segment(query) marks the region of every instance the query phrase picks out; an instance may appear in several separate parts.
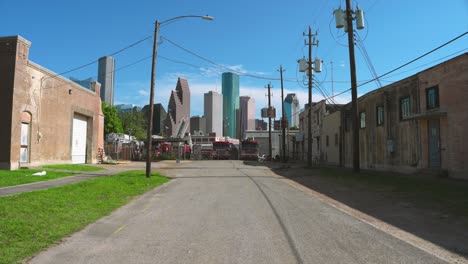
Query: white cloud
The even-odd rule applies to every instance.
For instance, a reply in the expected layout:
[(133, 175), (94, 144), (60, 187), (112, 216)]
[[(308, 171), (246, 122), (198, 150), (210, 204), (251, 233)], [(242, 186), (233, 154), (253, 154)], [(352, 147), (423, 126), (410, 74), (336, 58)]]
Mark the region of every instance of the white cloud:
[(149, 96), (149, 92), (145, 90), (138, 90), (139, 97), (140, 96)]

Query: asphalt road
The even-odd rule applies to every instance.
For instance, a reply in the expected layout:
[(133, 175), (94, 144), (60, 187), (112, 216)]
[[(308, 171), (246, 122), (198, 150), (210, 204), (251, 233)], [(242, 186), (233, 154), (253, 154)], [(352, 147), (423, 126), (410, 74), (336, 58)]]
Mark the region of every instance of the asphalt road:
[(292, 186), (263, 166), (248, 166), (239, 161), (202, 161), (183, 164), (163, 170), (166, 174), (177, 178), (167, 184), (148, 192), (133, 202), (66, 239), (60, 244), (36, 256), (29, 263), (217, 263), (386, 263), (446, 263), (434, 256), (365, 223)]

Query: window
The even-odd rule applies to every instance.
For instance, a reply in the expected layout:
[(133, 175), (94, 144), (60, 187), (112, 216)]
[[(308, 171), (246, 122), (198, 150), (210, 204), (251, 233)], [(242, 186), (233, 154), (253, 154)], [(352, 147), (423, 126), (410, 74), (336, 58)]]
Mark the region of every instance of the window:
[(438, 86), (432, 86), (434, 87), (427, 88), (426, 91), (426, 103), (427, 109), (431, 109), (438, 108), (439, 106), (439, 101)]
[(382, 126), (384, 122), (384, 110), (383, 106), (377, 106), (376, 113), (377, 111), (376, 115), (377, 119), (377, 126)]
[(335, 146), (338, 146), (338, 135), (336, 132), (335, 137)]
[(327, 134), (326, 139), (326, 145), (328, 148), (329, 144), (329, 137)]
[(22, 123), (21, 126), (21, 139), (20, 158), (20, 162), (26, 163), (29, 162), (29, 151), (30, 131), (30, 124), (28, 123)]
[(366, 126), (366, 116), (365, 112), (360, 112), (359, 117), (360, 115), (360, 128), (365, 128)]
[(402, 120), (409, 117), (410, 115), (410, 97), (408, 96), (400, 99), (400, 119)]

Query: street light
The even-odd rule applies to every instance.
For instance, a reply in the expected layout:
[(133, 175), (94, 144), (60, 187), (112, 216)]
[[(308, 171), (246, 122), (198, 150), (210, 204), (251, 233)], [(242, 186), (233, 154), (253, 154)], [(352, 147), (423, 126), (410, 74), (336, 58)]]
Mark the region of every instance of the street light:
[(156, 19), (155, 26), (154, 38), (153, 49), (153, 57), (152, 62), (151, 81), (150, 94), (149, 113), (148, 117), (147, 140), (147, 149), (146, 172), (146, 176), (148, 179), (151, 175), (151, 157), (152, 137), (153, 115), (154, 107), (153, 103), (154, 99), (155, 74), (156, 70), (157, 46), (157, 42), (159, 30), (160, 26), (165, 23), (176, 20), (180, 19), (193, 17), (194, 18), (200, 18), (206, 20), (214, 20), (214, 18), (209, 16), (189, 15), (179, 16), (160, 22)]

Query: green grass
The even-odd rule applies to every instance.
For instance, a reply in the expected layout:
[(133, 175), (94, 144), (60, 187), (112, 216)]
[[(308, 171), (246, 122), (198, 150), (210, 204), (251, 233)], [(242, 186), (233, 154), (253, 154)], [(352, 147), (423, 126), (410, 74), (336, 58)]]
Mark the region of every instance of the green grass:
[(121, 173), (111, 176), (95, 178), (90, 180), (55, 188), (10, 196), (0, 198), (0, 263), (20, 263), (27, 258), (59, 241), (63, 238), (83, 228), (87, 225), (110, 213), (115, 209), (129, 202), (136, 196), (170, 180), (154, 173), (152, 178), (145, 178), (145, 171), (131, 171)]
[(46, 176), (31, 176), (35, 173), (43, 170), (19, 169), (21, 170), (8, 171), (0, 170), (0, 187), (14, 186), (17, 185), (36, 182), (45, 181), (74, 175), (76, 173), (70, 172), (58, 172), (54, 171), (46, 170)]
[(417, 176), (386, 172), (364, 171), (357, 173), (348, 170), (329, 168), (320, 168), (320, 176), (330, 178), (341, 184), (356, 189), (374, 192), (387, 193), (390, 195), (402, 197), (418, 205), (428, 208), (438, 208), (443, 211), (466, 218), (468, 218), (468, 181), (445, 178), (439, 178), (432, 176)]
[(47, 165), (42, 167), (44, 168), (48, 168), (65, 170), (78, 171), (95, 171), (106, 170), (103, 168), (94, 166), (78, 164), (62, 164), (58, 165)]

